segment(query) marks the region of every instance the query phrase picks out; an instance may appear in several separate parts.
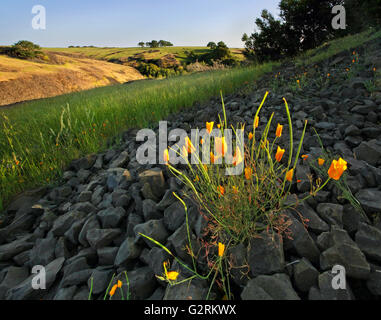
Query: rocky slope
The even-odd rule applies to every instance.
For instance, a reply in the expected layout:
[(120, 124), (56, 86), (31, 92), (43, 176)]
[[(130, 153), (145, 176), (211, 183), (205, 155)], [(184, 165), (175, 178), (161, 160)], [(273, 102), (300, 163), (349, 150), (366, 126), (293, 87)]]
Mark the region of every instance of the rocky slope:
[[(381, 89), (375, 81), (375, 70), (381, 70), (381, 39), (351, 52), (346, 52), (316, 65), (300, 68), (290, 64), (284, 64), (277, 74), (268, 75), (255, 85), (251, 84), (244, 90), (225, 99), (229, 123), (244, 122), (250, 124), (266, 90), (271, 91), (261, 115), (260, 129), (263, 129), (271, 112), (275, 112), (275, 123), (287, 123), (282, 98), (286, 97), (291, 108), (296, 138), (300, 137), (304, 119), (308, 119), (309, 123), (302, 152), (309, 155), (309, 162), (317, 158), (321, 152), (318, 140), (312, 128), (316, 128), (326, 148), (348, 161), (348, 186), (365, 211), (365, 215), (360, 214), (345, 200), (338, 198), (339, 192), (333, 183), (314, 198), (296, 208), (308, 222), (305, 229), (299, 215), (290, 212), (292, 239), (275, 237), (277, 243), (271, 242), (267, 234), (251, 241), (249, 247), (243, 244), (231, 249), (228, 253), (240, 268), (233, 270), (233, 292), (236, 299), (345, 299), (381, 299)], [(184, 209), (172, 195), (172, 190), (181, 193), (182, 186), (169, 174), (164, 166), (139, 165), (134, 157), (139, 144), (135, 141), (136, 129), (123, 133), (123, 143), (101, 154), (93, 155), (74, 161), (66, 171), (59, 185), (48, 190), (40, 189), (22, 195), (9, 206), (0, 234), (0, 299), (88, 299), (90, 278), (94, 279), (93, 298), (101, 300), (113, 273), (119, 279), (124, 280), (124, 270), (128, 271), (132, 299), (205, 299), (208, 289), (207, 283), (199, 281), (168, 288), (154, 276), (163, 273), (162, 263), (169, 258), (167, 254), (138, 235), (139, 231), (165, 244), (186, 262), (189, 257), (184, 251), (187, 238)], [(205, 128), (205, 122), (215, 120), (221, 111), (221, 102), (217, 99), (169, 117), (169, 128)], [(193, 202), (187, 200), (192, 237), (196, 247), (206, 222)], [(294, 195), (301, 198), (309, 189), (310, 167), (301, 161), (295, 175), (301, 182), (293, 186)], [(35, 265), (46, 265), (47, 290), (32, 290), (31, 285), (31, 268)], [(332, 267), (337, 264), (345, 266), (347, 278), (346, 289), (334, 290), (331, 285)], [(287, 126), (279, 144), (287, 145)], [(201, 270), (206, 266), (201, 257), (198, 261)], [(173, 268), (180, 268), (182, 278), (187, 273), (174, 263)], [(217, 291), (212, 297), (220, 298)]]

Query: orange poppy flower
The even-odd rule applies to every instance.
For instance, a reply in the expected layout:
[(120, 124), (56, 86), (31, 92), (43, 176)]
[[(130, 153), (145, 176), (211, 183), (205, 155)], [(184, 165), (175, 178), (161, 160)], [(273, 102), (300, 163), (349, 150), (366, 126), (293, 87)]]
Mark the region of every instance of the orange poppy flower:
[(212, 130), (213, 130), (214, 122), (206, 122), (206, 129), (209, 134), (211, 134)]
[(276, 137), (281, 137), (283, 128), (283, 125), (278, 124), (277, 126), (276, 133)]
[(195, 151), (195, 147), (193, 145), (190, 139), (188, 138), (190, 137), (186, 137), (185, 140), (185, 145), (187, 149), (188, 153), (193, 153)]
[(253, 138), (253, 134), (250, 132), (248, 136), (249, 140), (252, 140)]
[(278, 145), (277, 151), (275, 157), (276, 161), (279, 162), (280, 162), (285, 152), (285, 149), (281, 149)]
[(213, 165), (219, 158), (219, 156), (215, 156), (211, 151), (210, 154), (210, 161)]
[(121, 288), (122, 286), (122, 281), (118, 280), (117, 284), (118, 288)]
[(220, 197), (222, 195), (223, 196), (225, 192), (225, 188), (223, 186), (219, 186), (218, 185), (217, 190), (220, 194)]
[(290, 182), (292, 181), (294, 169), (290, 169), (287, 173), (286, 176), (286, 180)]
[(168, 149), (165, 149), (163, 155), (164, 161), (167, 165), (169, 161), (169, 154)]
[(220, 242), (218, 244), (218, 256), (221, 257), (223, 256), (225, 249), (225, 245)]
[(244, 173), (245, 171), (245, 177), (247, 180), (251, 179), (252, 175), (252, 169), (250, 168), (245, 168)]
[(320, 166), (324, 165), (325, 161), (324, 159), (320, 158), (318, 158), (318, 162), (319, 166)]
[(240, 149), (237, 145), (236, 150), (236, 152), (233, 158), (233, 162), (232, 162), (234, 166), (236, 166), (242, 162), (243, 160), (240, 150)]
[(222, 138), (216, 137), (215, 140), (215, 147), (216, 151), (219, 156), (221, 155), (224, 156), (227, 151), (227, 144), (225, 140), (225, 137), (220, 137)]
[(254, 128), (258, 128), (259, 124), (259, 118), (260, 117), (256, 116), (254, 122)]
[(304, 161), (308, 159), (308, 155), (302, 155), (301, 157)]
[(339, 180), (344, 171), (347, 170), (347, 162), (341, 158), (338, 159), (340, 160), (333, 160), (329, 169), (328, 172), (329, 177), (335, 180)]
[(117, 284), (115, 284), (112, 288), (109, 293), (110, 297), (112, 297), (115, 293), (117, 288), (118, 288)]

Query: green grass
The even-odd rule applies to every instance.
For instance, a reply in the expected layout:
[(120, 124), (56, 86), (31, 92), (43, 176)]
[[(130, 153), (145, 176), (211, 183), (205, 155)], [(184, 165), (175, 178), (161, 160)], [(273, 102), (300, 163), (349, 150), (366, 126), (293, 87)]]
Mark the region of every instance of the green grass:
[[(106, 60), (126, 58), (140, 53), (144, 53), (146, 59), (158, 59), (167, 54), (174, 54), (179, 61), (181, 62), (185, 61), (187, 56), (185, 51), (194, 51), (198, 55), (206, 53), (211, 50), (206, 47), (198, 47), (175, 47), (153, 48), (141, 48), (137, 47), (125, 48), (58, 48), (44, 48), (44, 50), (49, 51), (61, 52), (70, 53), (80, 53), (88, 57), (96, 59)], [(240, 52), (238, 55), (238, 51), (243, 49), (231, 49), (233, 53), (239, 60), (243, 60), (243, 56)], [(160, 51), (156, 52), (149, 53), (150, 50), (155, 51)]]
[(317, 63), (324, 60), (329, 58), (339, 53), (344, 51), (353, 49), (363, 44), (368, 41), (371, 41), (377, 38), (381, 37), (381, 30), (375, 31), (376, 30), (372, 29), (353, 35), (351, 35), (330, 41), (323, 44), (317, 48), (309, 50), (304, 53), (296, 59), (296, 65), (303, 65)]
[(21, 104), (12, 108), (0, 109), (0, 153), (1, 157), (0, 172), (0, 188), (1, 192), (0, 209), (6, 205), (12, 197), (23, 190), (53, 182), (70, 161), (83, 155), (104, 150), (107, 138), (114, 137), (123, 131), (132, 127), (136, 128), (147, 127), (170, 114), (199, 102), (205, 101), (216, 95), (222, 90), (225, 95), (232, 92), (246, 83), (255, 81), (266, 72), (271, 72), (277, 63), (269, 63), (257, 67), (230, 69), (187, 75), (161, 80), (133, 82), (127, 85), (118, 85), (99, 88)]

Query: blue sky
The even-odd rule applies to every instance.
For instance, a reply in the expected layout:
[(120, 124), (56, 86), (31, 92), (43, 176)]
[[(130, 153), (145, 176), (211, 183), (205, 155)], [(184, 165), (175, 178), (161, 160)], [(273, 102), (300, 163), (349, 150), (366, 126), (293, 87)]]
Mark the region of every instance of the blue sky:
[[(254, 19), (259, 17), (262, 9), (267, 9), (276, 16), (279, 11), (278, 6), (279, 0), (111, 0), (2, 0), (0, 8), (0, 45), (9, 45), (21, 40), (29, 40), (45, 47), (64, 47), (71, 45), (117, 46), (124, 47), (136, 46), (139, 41), (149, 41), (153, 39), (162, 39), (167, 40), (178, 46), (190, 46), (205, 45), (210, 41), (224, 41), (231, 47), (242, 47), (241, 37), (244, 32), (251, 33), (254, 29)], [(31, 22), (33, 17), (32, 10), (33, 5), (43, 5), (46, 9), (46, 30), (33, 30)]]

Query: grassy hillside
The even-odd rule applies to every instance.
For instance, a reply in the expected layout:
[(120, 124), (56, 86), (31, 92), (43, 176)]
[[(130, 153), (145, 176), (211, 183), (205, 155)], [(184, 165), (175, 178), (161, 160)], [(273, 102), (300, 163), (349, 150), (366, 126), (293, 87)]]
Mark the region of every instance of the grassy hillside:
[(8, 57), (4, 55), (0, 55), (0, 106), (27, 100), (50, 97), (70, 92), (84, 90), (116, 83), (121, 83), (144, 78), (136, 69), (130, 67), (92, 59), (53, 53), (45, 56), (47, 61), (31, 61)]
[[(186, 52), (193, 51), (197, 54), (204, 54), (210, 50), (206, 47), (175, 47), (153, 48), (141, 48), (137, 47), (131, 48), (108, 48), (89, 47), (85, 48), (45, 48), (44, 51), (56, 52), (75, 53), (96, 59), (107, 60), (124, 60), (141, 53), (146, 60), (154, 59), (158, 59), (168, 54), (173, 54), (179, 62), (184, 62), (186, 59)], [(232, 53), (237, 59), (241, 60), (245, 59), (242, 53), (242, 49), (231, 49)]]

